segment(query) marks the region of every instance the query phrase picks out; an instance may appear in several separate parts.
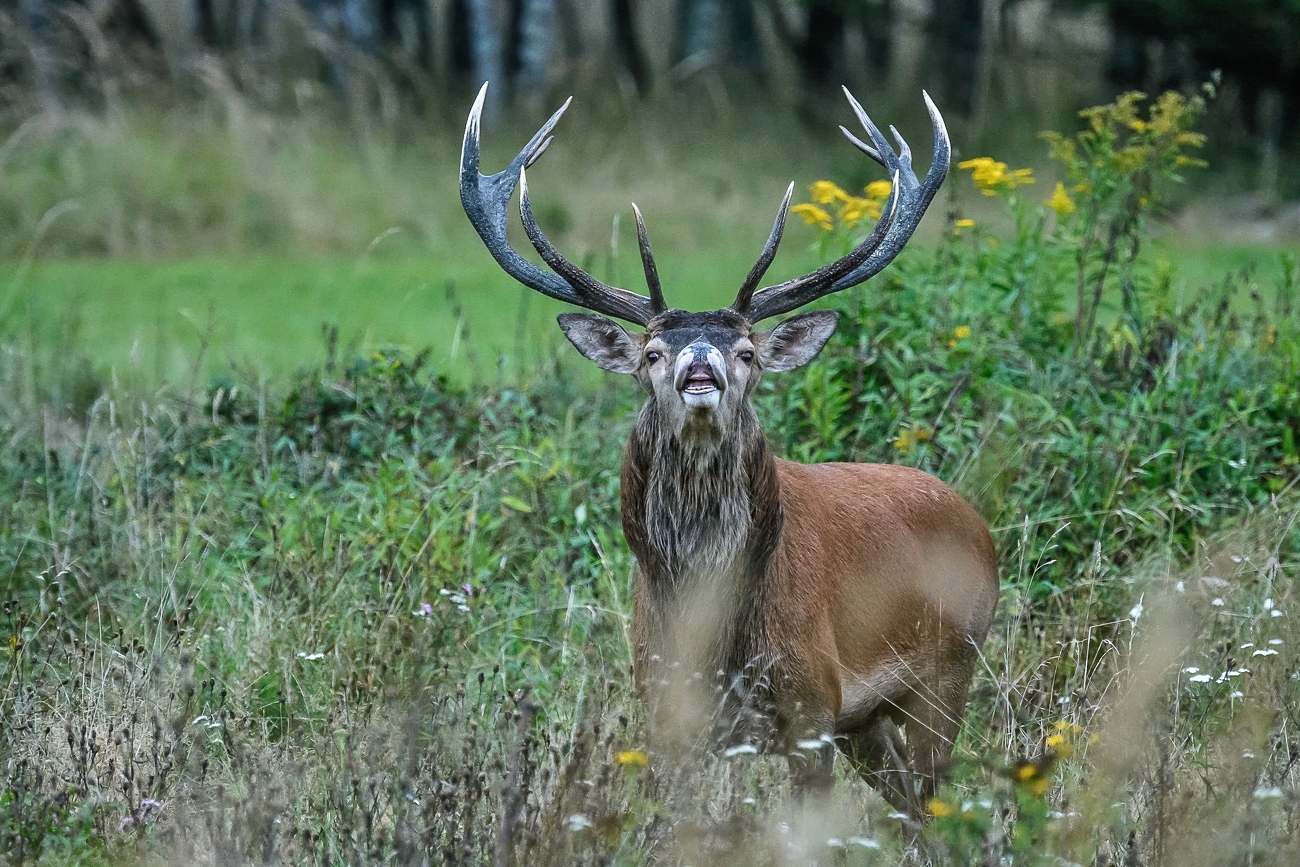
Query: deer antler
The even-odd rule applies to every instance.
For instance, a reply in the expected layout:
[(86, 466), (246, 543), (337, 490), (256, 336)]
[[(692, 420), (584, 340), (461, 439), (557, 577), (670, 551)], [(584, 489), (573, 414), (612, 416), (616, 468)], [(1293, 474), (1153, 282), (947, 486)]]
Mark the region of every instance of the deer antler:
[[(550, 297), (643, 326), (666, 309), (646, 236), (638, 214), (638, 233), (651, 294), (650, 298), (602, 283), (567, 261), (545, 237), (536, 222), (529, 203), (525, 171), (539, 159), (553, 140), (550, 133), (573, 100), (571, 96), (545, 123), (503, 171), (488, 177), (479, 173), (481, 117), (488, 86), (485, 81), (468, 117), (461, 155), (461, 198), (465, 212), (490, 253), (504, 270), (521, 283)], [(523, 258), (509, 244), (506, 233), (507, 207), (517, 184), (521, 187), (520, 210), (525, 230), (534, 247), (554, 273), (549, 273)]]
[(932, 161), (923, 184), (912, 169), (910, 147), (893, 126), (889, 128), (900, 148), (897, 154), (848, 89), (844, 92), (872, 144), (865, 143), (844, 127), (839, 128), (851, 142), (892, 174), (891, 192), (881, 217), (871, 235), (846, 256), (809, 274), (755, 292), (754, 288), (774, 256), (782, 234), (790, 198), (788, 190), (764, 250), (739, 292), (731, 309), (754, 322), (794, 310), (828, 294), (858, 285), (883, 270), (899, 253), (910, 238), (945, 177), (950, 164), (951, 146), (943, 119), (928, 94), (923, 94), (935, 134)]

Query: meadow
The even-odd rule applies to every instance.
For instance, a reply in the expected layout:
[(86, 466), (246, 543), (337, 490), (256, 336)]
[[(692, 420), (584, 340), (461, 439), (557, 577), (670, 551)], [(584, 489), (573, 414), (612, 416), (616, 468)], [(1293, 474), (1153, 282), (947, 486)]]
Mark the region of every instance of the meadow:
[[(1152, 238), (1157, 210), (1196, 155), (1197, 100), (1118, 101), (1051, 142), (1056, 169), (1034, 185), (993, 159), (954, 171), (921, 241), (875, 281), (827, 301), (843, 314), (838, 333), (815, 364), (762, 383), (755, 399), (770, 440), (787, 458), (903, 462), (940, 475), (974, 503), (994, 530), (1002, 561), (1002, 603), (979, 668), (952, 772), (920, 840), (842, 763), (833, 794), (820, 802), (792, 795), (783, 759), (735, 751), (677, 759), (655, 753), (629, 676), (632, 562), (618, 526), (618, 462), (639, 398), (631, 384), (591, 373), (551, 329), (552, 306), (495, 274), (444, 191), (418, 223), (419, 186), (382, 171), (373, 188), (323, 159), (347, 190), (314, 221), (292, 177), (262, 124), (225, 119), (244, 150), (176, 170), (182, 177), (235, 165), (227, 190), (269, 189), (261, 204), (295, 240), (232, 238), (244, 215), (168, 234), (178, 219), (149, 198), (116, 200), (140, 140), (165, 154), (168, 129), (119, 127), (120, 140), (47, 138), (21, 159), (113, 170), (15, 174), (0, 215), (32, 231), (6, 248), (0, 363), (0, 681), (0, 857), (13, 864), (295, 863), (602, 864), (1296, 864), (1300, 638), (1296, 592), (1300, 394), (1296, 259), (1285, 250), (1226, 251)], [(672, 302), (692, 307), (723, 303), (759, 246), (775, 202), (764, 180), (789, 165), (680, 172), (664, 190), (597, 182), (626, 169), (607, 159), (583, 182), (583, 145), (555, 175), (570, 182), (547, 219), (605, 275), (638, 285), (628, 229), (613, 250), (607, 220), (629, 196), (670, 216), (661, 266)], [(781, 267), (795, 273), (840, 249), (864, 229), (850, 216), (861, 180), (828, 160), (789, 174), (837, 181), (798, 200), (824, 210), (826, 229), (792, 225)], [(67, 177), (82, 178), (78, 223), (44, 222), (68, 193)], [(387, 249), (417, 235), (432, 253)], [(332, 259), (277, 256), (319, 245)], [(751, 160), (789, 150), (764, 138)]]

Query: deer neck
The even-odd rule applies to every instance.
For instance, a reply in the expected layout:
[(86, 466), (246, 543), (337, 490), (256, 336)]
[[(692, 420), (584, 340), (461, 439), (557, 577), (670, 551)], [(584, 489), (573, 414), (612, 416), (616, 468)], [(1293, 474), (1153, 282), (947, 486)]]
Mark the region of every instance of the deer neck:
[(644, 407), (630, 440), (623, 473), (622, 503), (625, 534), (653, 590), (681, 594), (685, 589), (703, 584), (731, 584), (739, 592), (748, 592), (765, 574), (780, 531), (782, 516), (774, 461), (753, 410), (745, 404), (734, 430), (724, 431), (705, 423), (687, 424), (675, 431), (660, 423), (652, 400)]

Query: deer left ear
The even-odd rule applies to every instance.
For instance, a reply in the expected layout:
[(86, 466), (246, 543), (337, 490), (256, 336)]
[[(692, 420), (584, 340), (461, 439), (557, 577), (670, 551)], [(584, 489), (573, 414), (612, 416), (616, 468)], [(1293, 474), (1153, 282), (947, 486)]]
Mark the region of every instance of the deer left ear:
[(793, 370), (811, 361), (822, 349), (838, 325), (839, 313), (835, 311), (811, 311), (794, 316), (782, 322), (772, 329), (753, 335), (752, 340), (759, 350), (765, 371), (780, 372)]
[(635, 373), (638, 366), (641, 336), (634, 337), (612, 320), (601, 315), (566, 313), (558, 316), (558, 322), (565, 335), (580, 353), (603, 369), (611, 372), (628, 374)]

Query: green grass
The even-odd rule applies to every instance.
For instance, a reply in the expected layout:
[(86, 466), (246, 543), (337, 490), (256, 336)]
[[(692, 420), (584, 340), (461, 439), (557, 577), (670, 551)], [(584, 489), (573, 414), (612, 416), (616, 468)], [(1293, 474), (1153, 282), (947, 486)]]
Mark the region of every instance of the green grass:
[[(500, 359), (510, 380), (552, 353), (560, 336), (553, 317), (569, 307), (523, 288), (503, 273), (481, 247), (464, 256), (398, 259), (198, 259), (156, 262), (89, 260), (37, 262), (20, 275), (4, 330), (26, 336), (35, 347), (54, 348), (71, 338), (72, 348), (113, 371), (155, 384), (184, 382), (198, 364), (203, 375), (243, 365), (280, 380), (320, 349), (322, 325), (337, 325), (344, 349), (362, 356), (383, 349), (416, 350), (431, 346), (434, 366), (461, 379), (495, 380)], [(744, 254), (661, 256), (661, 273), (673, 304), (693, 308), (725, 306), (753, 259)], [(615, 276), (644, 293), (638, 262), (624, 255), (617, 262)], [(801, 261), (814, 268), (810, 253), (786, 257), (787, 267)], [(0, 281), (13, 282), (15, 267), (0, 268)], [(596, 275), (608, 279), (609, 267), (595, 267)], [(478, 243), (467, 229), (465, 244)]]
[[(10, 287), (11, 301), (0, 328), (40, 351), (66, 350), (87, 356), (105, 375), (150, 386), (185, 383), (241, 367), (281, 381), (321, 349), (321, 326), (337, 326), (344, 353), (365, 356), (381, 350), (432, 350), (432, 366), (462, 382), (525, 379), (563, 343), (553, 318), (568, 307), (517, 285), (497, 267), (466, 225), (457, 241), (464, 245), (460, 253), (422, 257), (208, 258), (154, 261), (98, 259), (39, 261), (21, 268), (12, 263), (0, 266), (0, 287)], [(709, 309), (730, 303), (739, 280), (752, 264), (754, 251), (733, 242), (714, 251), (660, 252), (659, 265), (671, 304), (689, 309)], [(1189, 299), (1209, 290), (1214, 283), (1251, 265), (1265, 294), (1276, 284), (1278, 248), (1154, 242), (1153, 252), (1175, 265), (1183, 296)], [(773, 282), (815, 267), (808, 229), (794, 225), (769, 279)], [(590, 265), (596, 276), (644, 292), (640, 266), (625, 238), (611, 277), (607, 255)]]

